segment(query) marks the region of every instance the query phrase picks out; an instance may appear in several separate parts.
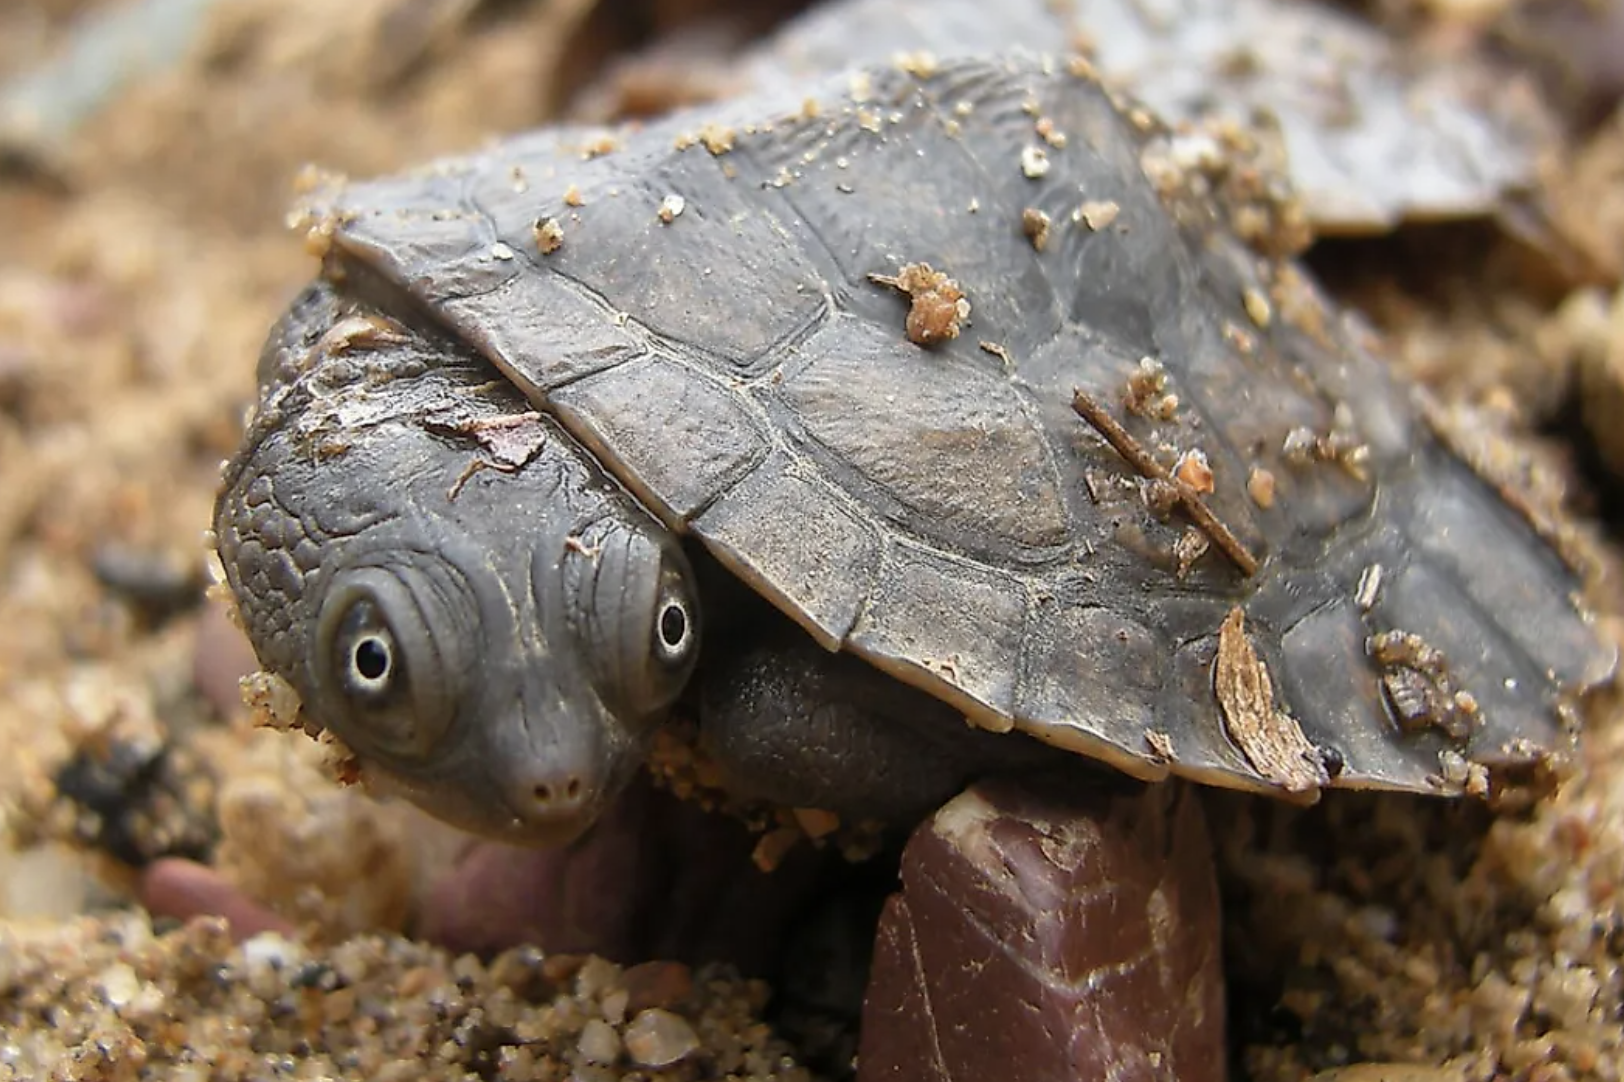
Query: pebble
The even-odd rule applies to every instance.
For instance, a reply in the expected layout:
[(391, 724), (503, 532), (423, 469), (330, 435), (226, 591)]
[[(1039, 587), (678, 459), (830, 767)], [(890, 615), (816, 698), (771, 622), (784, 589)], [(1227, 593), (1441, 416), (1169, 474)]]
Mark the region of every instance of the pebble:
[(611, 1025), (601, 1019), (591, 1019), (584, 1025), (577, 1045), (579, 1053), (589, 1062), (604, 1065), (612, 1065), (619, 1059), (621, 1052), (621, 1042), (619, 1036)]
[(1311, 1082), (1465, 1082), (1465, 1072), (1455, 1068), (1396, 1063), (1362, 1063), (1325, 1071), (1314, 1076)]
[[(199, 919), (158, 935), (143, 914), (110, 914), (59, 925), (0, 925), (0, 1079), (364, 1078), (386, 1082), (457, 1082), (498, 1075), (508, 1082), (609, 1082), (623, 1077), (624, 1047), (637, 1057), (635, 1076), (648, 1082), (690, 1082), (698, 1076), (687, 1060), (700, 1054), (709, 1076), (747, 1082), (814, 1082), (761, 1020), (768, 994), (760, 982), (743, 982), (716, 968), (701, 972), (686, 1017), (655, 1008), (638, 1014), (622, 1036), (598, 1016), (601, 1001), (539, 987), (529, 997), (498, 989), (493, 972), (478, 961), (394, 936), (359, 936), (337, 945), (305, 944), (267, 934), (233, 946), (219, 920)], [(583, 959), (581, 968), (613, 982), (619, 968)]]
[(647, 1067), (663, 1067), (679, 1062), (700, 1048), (699, 1040), (691, 1025), (680, 1016), (659, 1008), (652, 1008), (639, 1013), (626, 1028), (624, 1039), (627, 1051), (638, 1064)]
[(978, 784), (950, 802), (911, 836), (901, 862), (902, 893), (891, 898), (880, 921), (858, 1052), (858, 1082), (1017, 1078), (1027, 1082), (1109, 1077), (1121, 1082), (1222, 1082), (1226, 1055), (1217, 880), (1200, 802), (1187, 787), (1047, 788), (1029, 782)]
[(693, 994), (693, 978), (689, 967), (681, 963), (662, 961), (652, 961), (629, 967), (622, 976), (628, 997), (625, 1010), (634, 1014), (653, 1007), (670, 1009), (684, 1004)]

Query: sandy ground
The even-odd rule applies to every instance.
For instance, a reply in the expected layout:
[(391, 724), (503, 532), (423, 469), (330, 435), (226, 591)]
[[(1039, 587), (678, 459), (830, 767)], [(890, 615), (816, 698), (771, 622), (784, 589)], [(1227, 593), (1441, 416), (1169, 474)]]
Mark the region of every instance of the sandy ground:
[[(34, 167), (0, 174), (0, 754), (0, 813), (13, 838), (0, 852), (0, 1077), (141, 1077), (136, 1059), (175, 1078), (268, 1077), (278, 1056), (312, 1073), (391, 1077), (619, 1077), (597, 1061), (639, 1014), (626, 1002), (649, 978), (512, 953), (486, 967), (401, 940), (347, 936), (408, 927), (411, 890), (445, 847), (404, 845), (421, 825), (330, 787), (305, 742), (248, 730), (239, 710), (224, 716), (210, 648), (222, 642), (218, 618), (195, 605), (218, 463), (234, 449), (263, 332), (314, 268), (281, 219), (305, 163), (359, 175), (383, 171), (541, 122), (557, 110), (559, 57), (590, 1), (494, 4), (389, 0), (227, 0), (183, 63), (130, 89)], [(1624, 1066), (1624, 728), (1610, 702), (1595, 710), (1583, 769), (1548, 803), (1490, 824), (1481, 813), (1404, 801), (1334, 800), (1309, 814), (1230, 800), (1223, 849), (1239, 1058), (1256, 1078), (1296, 1079), (1342, 1063), (1376, 1060), (1447, 1066), (1432, 1078), (1620, 1079)], [(1333, 284), (1394, 334), (1396, 359), (1478, 427), (1507, 434), (1534, 457), (1529, 483), (1567, 502), (1598, 563), (1589, 597), (1616, 638), (1621, 601), (1608, 489), (1570, 391), (1583, 372), (1592, 416), (1624, 382), (1624, 118), (1579, 139), (1549, 169), (1557, 231), (1585, 268), (1559, 272), (1488, 230), (1450, 230), (1316, 255)], [(129, 876), (58, 841), (80, 827), (52, 805), (50, 778), (74, 750), (110, 740), (157, 741), (163, 733), (193, 734), (214, 775), (193, 780), (218, 802), (222, 864), (295, 918), (312, 920), (324, 945), (233, 951), (216, 930), (196, 926), (161, 939), (128, 906)], [(763, 989), (699, 975), (687, 1019), (714, 1056), (683, 1060), (655, 1077), (798, 1074), (754, 1017)], [(0, 8), (0, 80), (20, 72), (60, 43), (81, 2), (43, 0)], [(334, 971), (355, 993), (317, 1018), (308, 993)], [(349, 1046), (337, 1035), (359, 1015), (370, 1019), (371, 1043)], [(302, 1019), (299, 1037), (266, 1038), (290, 1011)], [(405, 1058), (424, 1073), (378, 1074), (380, 1063)], [(1394, 19), (1451, 5), (1391, 5)], [(417, 1045), (389, 1041), (415, 1026)], [(371, 889), (353, 888), (359, 862)]]

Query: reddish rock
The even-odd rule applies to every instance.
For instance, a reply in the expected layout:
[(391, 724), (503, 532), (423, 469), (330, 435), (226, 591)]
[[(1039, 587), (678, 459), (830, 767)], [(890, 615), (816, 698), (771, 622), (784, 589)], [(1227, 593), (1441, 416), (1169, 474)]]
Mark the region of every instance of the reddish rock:
[(1218, 892), (1207, 833), (1197, 797), (1182, 785), (1089, 788), (1072, 783), (1070, 790), (991, 782), (971, 788), (916, 831), (903, 855), (901, 892), (888, 902), (878, 935), (859, 1052), (859, 1082), (957, 1082), (1001, 1078), (1038, 1082), (1082, 1080), (1220, 1082), (1226, 1071)]

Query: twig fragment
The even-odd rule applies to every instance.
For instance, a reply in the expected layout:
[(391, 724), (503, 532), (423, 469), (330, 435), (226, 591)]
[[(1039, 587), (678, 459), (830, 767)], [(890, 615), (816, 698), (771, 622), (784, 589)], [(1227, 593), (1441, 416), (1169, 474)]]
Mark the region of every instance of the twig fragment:
[(1205, 504), (1194, 487), (1156, 461), (1132, 435), (1096, 400), (1081, 389), (1076, 389), (1072, 403), (1074, 411), (1096, 430), (1131, 467), (1144, 476), (1171, 486), (1184, 510), (1195, 523), (1245, 576), (1254, 576), (1259, 568), (1259, 561)]

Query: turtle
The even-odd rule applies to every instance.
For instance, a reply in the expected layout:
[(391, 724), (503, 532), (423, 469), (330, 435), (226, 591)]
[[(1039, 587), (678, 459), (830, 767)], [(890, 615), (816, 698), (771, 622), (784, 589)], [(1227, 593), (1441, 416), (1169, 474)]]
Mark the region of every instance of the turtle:
[(1011, 53), (875, 64), (621, 128), (548, 128), (388, 178), (324, 185), (304, 218), (323, 269), (272, 330), (259, 363), (260, 396), (241, 449), (226, 467), (213, 525), (223, 571), (260, 664), (296, 694), (304, 724), (338, 738), (359, 778), (477, 834), (522, 844), (561, 845), (582, 837), (629, 781), (673, 709), (690, 709), (730, 788), (777, 803), (911, 826), (984, 776), (1173, 779), (1309, 802), (1330, 788), (1464, 795), (1570, 751), (1579, 696), (1611, 679), (1615, 659), (1576, 599), (1577, 577), (1545, 518), (1454, 450), (1417, 394), (1387, 369), (1363, 325), (1322, 296), (1305, 269), (1238, 239), (1219, 189), (1248, 170), (1106, 87), (1084, 59)]

